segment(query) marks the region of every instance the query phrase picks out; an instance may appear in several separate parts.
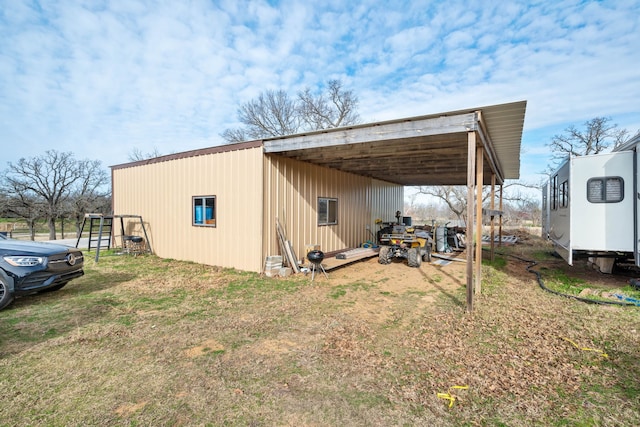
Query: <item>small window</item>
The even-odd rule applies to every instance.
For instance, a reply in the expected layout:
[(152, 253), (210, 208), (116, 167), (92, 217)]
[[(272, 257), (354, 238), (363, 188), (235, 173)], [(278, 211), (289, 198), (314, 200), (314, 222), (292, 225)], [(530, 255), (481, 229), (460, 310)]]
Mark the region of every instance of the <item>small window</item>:
[(569, 191), (568, 185), (568, 181), (565, 180), (560, 186), (559, 189), (559, 204), (560, 208), (564, 208), (568, 207)]
[(559, 190), (558, 185), (558, 177), (557, 175), (552, 178), (551, 191), (551, 209), (553, 210), (557, 210), (558, 208), (558, 194)]
[(338, 201), (334, 198), (318, 198), (318, 225), (328, 225), (337, 224), (337, 207)]
[(216, 196), (196, 196), (192, 198), (193, 225), (216, 227)]
[(600, 177), (589, 179), (587, 183), (587, 198), (590, 203), (614, 203), (622, 201), (624, 197), (624, 180), (620, 177)]

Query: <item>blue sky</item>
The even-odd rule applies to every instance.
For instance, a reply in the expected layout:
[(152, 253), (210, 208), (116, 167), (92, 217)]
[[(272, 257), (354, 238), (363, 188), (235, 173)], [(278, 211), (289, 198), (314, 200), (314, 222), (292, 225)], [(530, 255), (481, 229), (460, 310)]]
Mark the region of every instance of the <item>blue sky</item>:
[(523, 100), (528, 100), (521, 161), (521, 179), (536, 183), (551, 157), (545, 144), (571, 124), (579, 126), (593, 117), (604, 116), (635, 134), (640, 128), (640, 1), (378, 1), (246, 1), (66, 0), (50, 1), (0, 0), (0, 144), (5, 162), (35, 156), (47, 149), (74, 152), (78, 159), (99, 159), (105, 167), (127, 162), (131, 151), (171, 153), (223, 144), (221, 132), (237, 125), (237, 107), (265, 90), (282, 89), (293, 95), (306, 87), (317, 88), (330, 79), (339, 79), (360, 98), (359, 111), (364, 123)]

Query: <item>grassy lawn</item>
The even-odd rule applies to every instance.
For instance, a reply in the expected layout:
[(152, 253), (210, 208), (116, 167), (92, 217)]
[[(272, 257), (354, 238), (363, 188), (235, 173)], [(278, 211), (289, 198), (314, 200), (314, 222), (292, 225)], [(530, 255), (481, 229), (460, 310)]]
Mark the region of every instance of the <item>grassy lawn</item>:
[[(336, 285), (329, 279), (312, 283), (304, 276), (273, 280), (254, 274), (147, 256), (131, 257), (104, 254), (96, 265), (88, 255), (85, 275), (58, 292), (21, 298), (0, 313), (0, 385), (6, 400), (0, 406), (0, 426), (160, 425), (323, 426), (480, 426), (597, 426), (640, 425), (640, 308), (591, 305), (541, 291), (524, 262), (508, 255), (538, 259), (541, 271), (555, 271), (558, 263), (533, 246), (506, 248), (497, 261), (483, 265), (483, 294), (477, 297), (474, 314), (464, 313), (465, 289), (459, 285), (446, 289), (447, 270), (443, 267), (438, 274), (426, 270), (423, 289), (390, 291), (391, 278), (362, 280)], [(350, 268), (378, 268), (375, 259), (343, 270), (346, 276)], [(382, 309), (391, 314), (373, 321)]]

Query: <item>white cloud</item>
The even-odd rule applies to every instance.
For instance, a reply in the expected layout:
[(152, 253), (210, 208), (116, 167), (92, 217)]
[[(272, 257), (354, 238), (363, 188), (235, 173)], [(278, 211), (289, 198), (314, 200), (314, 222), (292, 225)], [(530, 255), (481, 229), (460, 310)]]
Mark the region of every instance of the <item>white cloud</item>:
[[(134, 147), (148, 153), (156, 148), (165, 153), (220, 144), (223, 129), (237, 125), (236, 108), (265, 90), (282, 88), (293, 94), (306, 86), (317, 87), (331, 78), (339, 78), (360, 97), (360, 115), (368, 122), (527, 99), (528, 105), (524, 136), (523, 171), (542, 157), (536, 147), (548, 141), (532, 141), (527, 135), (537, 129), (561, 129), (597, 116), (621, 117), (632, 130), (640, 128), (638, 55), (640, 6), (635, 2), (539, 2), (533, 5), (518, 1), (493, 5), (484, 3), (415, 1), (408, 4), (370, 1), (354, 4), (337, 0), (315, 4), (299, 1), (194, 1), (190, 2), (126, 1), (83, 4), (72, 0), (45, 2), (42, 10), (23, 2), (6, 2), (0, 19), (0, 143), (4, 147), (17, 147), (4, 158), (8, 161), (36, 155), (49, 148), (75, 152), (79, 158), (101, 158), (106, 165), (124, 163)], [(535, 140), (553, 136), (541, 132)]]

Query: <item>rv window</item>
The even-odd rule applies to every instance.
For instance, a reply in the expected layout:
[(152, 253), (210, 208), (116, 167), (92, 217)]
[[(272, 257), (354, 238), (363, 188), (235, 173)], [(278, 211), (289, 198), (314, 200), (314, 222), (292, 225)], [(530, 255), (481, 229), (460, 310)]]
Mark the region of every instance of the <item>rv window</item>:
[(552, 178), (551, 195), (551, 209), (555, 211), (558, 207), (558, 177), (557, 175)]
[(192, 199), (192, 225), (215, 227), (216, 225), (216, 196), (194, 196)]
[(569, 196), (568, 191), (568, 181), (565, 180), (561, 185), (559, 189), (559, 204), (561, 208), (566, 208), (568, 205), (568, 200)]
[(337, 224), (337, 199), (333, 198), (318, 198), (318, 225), (328, 225)]
[(587, 198), (590, 203), (614, 203), (622, 201), (624, 197), (624, 180), (620, 177), (600, 177), (589, 179), (587, 183)]

